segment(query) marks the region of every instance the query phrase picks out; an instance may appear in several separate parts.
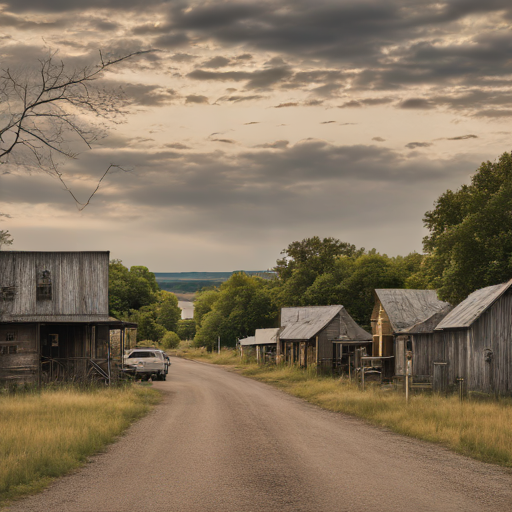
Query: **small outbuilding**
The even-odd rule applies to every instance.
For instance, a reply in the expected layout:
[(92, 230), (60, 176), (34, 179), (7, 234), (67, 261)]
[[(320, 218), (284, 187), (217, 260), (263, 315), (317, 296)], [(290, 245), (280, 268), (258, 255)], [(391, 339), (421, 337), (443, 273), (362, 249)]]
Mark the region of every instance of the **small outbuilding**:
[(279, 339), (280, 328), (269, 328), (265, 329), (256, 329), (254, 336), (239, 340), (241, 355), (247, 354), (247, 348), (251, 348), (255, 349), (256, 358), (258, 363), (275, 362), (276, 358), (276, 350)]
[(435, 383), (440, 387), (453, 385), (460, 378), (465, 390), (507, 395), (512, 394), (512, 280), (505, 283), (480, 289), (471, 294), (448, 314), (435, 328), (436, 333), (441, 336), (438, 354), (440, 369), (435, 376)]
[(299, 363), (303, 368), (313, 363), (331, 368), (337, 365), (344, 352), (344, 345), (346, 353), (352, 342), (363, 344), (371, 343), (372, 335), (360, 327), (352, 318), (342, 305), (334, 305), (330, 306), (317, 306), (286, 308), (281, 309), (281, 330), (277, 347), (277, 362)]

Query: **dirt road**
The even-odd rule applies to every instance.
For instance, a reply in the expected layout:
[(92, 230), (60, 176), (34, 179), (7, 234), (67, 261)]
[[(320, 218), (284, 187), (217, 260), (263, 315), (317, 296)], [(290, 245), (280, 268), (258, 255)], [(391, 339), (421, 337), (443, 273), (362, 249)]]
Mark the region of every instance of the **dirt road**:
[(477, 511), (510, 512), (512, 508), (512, 476), (510, 472), (456, 455), (436, 446), (399, 436), (342, 415), (326, 412), (265, 385), (215, 367), (193, 362), (174, 359), (168, 381), (154, 384), (166, 393), (165, 402), (147, 417), (132, 427), (127, 435), (81, 470), (58, 481), (45, 492), (17, 503), (9, 511), (108, 512), (150, 512), (161, 511), (190, 512), (293, 512), (297, 511), (318, 512), (424, 512)]

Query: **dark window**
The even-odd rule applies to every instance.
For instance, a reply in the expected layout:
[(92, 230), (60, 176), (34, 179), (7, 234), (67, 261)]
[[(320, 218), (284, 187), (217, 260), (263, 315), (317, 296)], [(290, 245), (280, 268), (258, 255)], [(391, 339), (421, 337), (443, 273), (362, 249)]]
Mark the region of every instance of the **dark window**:
[(58, 347), (59, 345), (59, 335), (57, 334), (49, 334), (50, 345), (53, 347)]
[(12, 300), (14, 299), (16, 290), (14, 286), (8, 286), (6, 287), (2, 287), (0, 290), (0, 297), (4, 300)]
[(0, 353), (1, 355), (5, 355), (8, 354), (8, 346), (1, 346), (0, 349)]
[(8, 353), (11, 354), (16, 354), (17, 352), (17, 345), (12, 345), (8, 347)]
[(15, 341), (16, 339), (16, 333), (14, 332), (7, 332), (6, 335), (6, 341)]
[(134, 352), (129, 355), (129, 358), (148, 358), (155, 357), (155, 354), (152, 352)]
[(38, 271), (37, 284), (37, 300), (52, 300), (52, 287), (51, 274), (49, 270), (44, 270), (39, 272)]

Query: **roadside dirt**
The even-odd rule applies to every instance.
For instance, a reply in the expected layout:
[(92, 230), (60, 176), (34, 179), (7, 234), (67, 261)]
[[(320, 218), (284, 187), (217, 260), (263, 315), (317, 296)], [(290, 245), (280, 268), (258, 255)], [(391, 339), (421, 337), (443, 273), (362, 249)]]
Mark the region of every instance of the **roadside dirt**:
[(512, 508), (512, 472), (457, 455), (437, 446), (401, 436), (367, 425), (359, 420), (323, 410), (266, 385), (214, 366), (173, 358), (168, 380), (154, 385), (165, 393), (165, 400), (148, 416), (133, 426), (125, 436), (105, 453), (94, 457), (85, 468), (58, 481), (41, 494), (17, 502), (8, 509), (12, 512), (48, 511), (77, 512), (144, 512), (149, 511), (210, 512), (346, 512), (434, 512), (477, 511), (510, 512)]

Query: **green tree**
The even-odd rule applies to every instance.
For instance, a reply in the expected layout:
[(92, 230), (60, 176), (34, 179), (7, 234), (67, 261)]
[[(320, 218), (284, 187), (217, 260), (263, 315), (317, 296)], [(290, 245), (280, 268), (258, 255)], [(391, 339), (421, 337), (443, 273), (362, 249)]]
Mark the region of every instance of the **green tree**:
[(207, 346), (212, 349), (217, 341), (217, 336), (221, 337), (222, 346), (234, 346), (237, 338), (254, 335), (255, 329), (276, 326), (278, 314), (277, 308), (273, 303), (270, 291), (271, 283), (261, 278), (248, 276), (244, 273), (235, 273), (224, 283), (220, 287), (216, 298), (211, 306), (210, 310), (201, 316), (201, 322), (195, 337), (195, 344), (199, 346)]
[(440, 298), (456, 305), (476, 289), (506, 281), (512, 277), (512, 153), (504, 153), (497, 162), (484, 162), (473, 176), (470, 185), (464, 185), (455, 192), (449, 190), (439, 197), (432, 210), (425, 214), (424, 223), (430, 234), (424, 238), (424, 249), (427, 254), (424, 264), (418, 273), (411, 278), (428, 282), (430, 287), (437, 288)]
[(181, 317), (181, 309), (179, 308), (177, 296), (172, 293), (163, 290), (157, 293), (157, 302), (152, 305), (156, 313), (156, 322), (166, 328), (166, 330), (175, 332), (178, 327), (178, 323)]
[(407, 277), (419, 267), (415, 262), (418, 258), (412, 254), (406, 257), (391, 258), (372, 251), (371, 254), (364, 254), (357, 257), (340, 257), (331, 273), (321, 274), (305, 292), (301, 300), (301, 305), (327, 305), (340, 304), (344, 306), (357, 323), (366, 329), (370, 329), (370, 318), (374, 303), (373, 290), (377, 288), (404, 288)]
[(194, 319), (183, 319), (178, 321), (178, 327), (176, 331), (181, 340), (192, 340), (196, 333), (196, 325)]
[(281, 306), (296, 306), (303, 305), (305, 292), (316, 280), (320, 276), (334, 272), (337, 263), (341, 257), (354, 258), (364, 253), (364, 249), (358, 249), (353, 245), (331, 237), (322, 239), (316, 236), (292, 243), (280, 253), (285, 257), (278, 259), (274, 268), (279, 277), (280, 285), (275, 294), (275, 300)]
[(210, 312), (214, 304), (219, 298), (219, 288), (203, 290), (198, 293), (194, 302), (194, 318), (196, 325), (197, 330), (201, 327), (203, 318), (208, 312)]
[(153, 312), (149, 311), (145, 312), (141, 312), (137, 314), (137, 321), (138, 325), (137, 332), (137, 341), (142, 341), (147, 340), (155, 342), (160, 342), (168, 331), (162, 326), (158, 324), (155, 320)]
[(168, 331), (163, 337), (161, 341), (162, 346), (166, 349), (173, 349), (178, 347), (180, 343), (180, 338), (177, 333), (170, 331)]
[(111, 315), (119, 316), (133, 309), (137, 310), (143, 307), (151, 304), (157, 301), (157, 296), (158, 286), (154, 275), (146, 267), (134, 266), (129, 269), (122, 264), (121, 260), (111, 260), (109, 267), (109, 310)]

